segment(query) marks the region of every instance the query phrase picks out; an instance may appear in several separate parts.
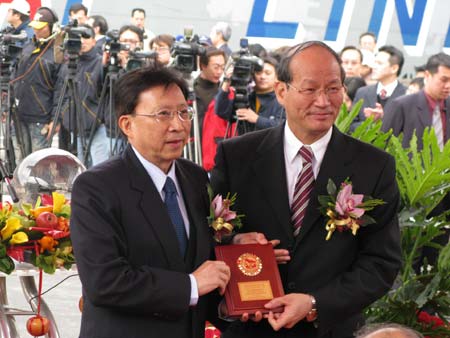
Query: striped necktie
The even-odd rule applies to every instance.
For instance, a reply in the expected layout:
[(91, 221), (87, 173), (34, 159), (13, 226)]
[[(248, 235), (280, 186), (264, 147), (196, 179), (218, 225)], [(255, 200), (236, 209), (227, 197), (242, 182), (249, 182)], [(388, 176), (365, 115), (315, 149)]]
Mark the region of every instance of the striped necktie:
[(302, 159), (303, 165), (302, 169), (299, 174), (297, 180), (295, 187), (293, 201), (291, 207), (291, 214), (292, 212), (291, 220), (293, 225), (294, 231), (294, 236), (297, 236), (300, 230), (306, 211), (308, 205), (310, 192), (312, 191), (314, 183), (314, 176), (313, 172), (312, 163), (313, 154), (311, 148), (307, 146), (302, 146), (299, 153)]
[(433, 112), (432, 121), (432, 126), (434, 129), (438, 144), (441, 150), (443, 149), (444, 145), (444, 141), (443, 128), (441, 115), (440, 111), (440, 107), (439, 103), (437, 103)]

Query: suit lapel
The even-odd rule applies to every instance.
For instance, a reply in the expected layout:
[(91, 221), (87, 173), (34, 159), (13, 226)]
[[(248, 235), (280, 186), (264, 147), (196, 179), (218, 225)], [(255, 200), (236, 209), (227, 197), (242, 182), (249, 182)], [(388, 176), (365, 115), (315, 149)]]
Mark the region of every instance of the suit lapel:
[(185, 271), (184, 262), (180, 252), (175, 231), (172, 224), (164, 203), (152, 180), (130, 146), (128, 146), (123, 156), (125, 164), (128, 165), (131, 188), (141, 193), (141, 197), (139, 206), (149, 226), (152, 227), (154, 235), (158, 240), (164, 253), (166, 254), (168, 264), (176, 271)]
[(338, 131), (336, 127), (333, 127), (333, 133), (324, 156), (319, 172), (319, 173), (310, 197), (308, 206), (301, 229), (296, 239), (296, 246), (303, 240), (308, 232), (315, 226), (321, 226), (318, 221), (322, 220), (321, 224), (324, 223), (323, 217), (320, 213), (319, 208), (318, 195), (328, 195), (327, 188), (328, 180), (332, 179), (338, 189), (341, 183), (347, 178), (351, 179), (353, 173), (349, 165), (352, 160), (352, 156), (354, 153), (348, 148), (347, 143), (342, 133)]
[(390, 97), (392, 99), (396, 98), (405, 94), (405, 88), (399, 81), (397, 85), (395, 88)]
[(377, 102), (377, 85), (375, 84), (376, 85), (371, 85), (368, 89), (368, 98), (367, 96), (368, 101), (366, 107), (375, 107), (375, 106)]
[(207, 221), (205, 208), (208, 202), (206, 199), (206, 186), (202, 187), (197, 185), (202, 182), (197, 182), (194, 177), (190, 176), (187, 168), (182, 161), (177, 161), (176, 166), (176, 172), (178, 183), (180, 184), (182, 192), (189, 218), (191, 231), (190, 234), (189, 245), (196, 244), (194, 248), (195, 255), (194, 264), (196, 266), (209, 257), (209, 245), (201, 245), (204, 243), (209, 243), (210, 241)]
[(283, 138), (284, 124), (271, 130), (262, 141), (257, 151), (257, 157), (253, 164), (253, 171), (264, 191), (262, 198), (266, 199), (277, 217), (283, 231), (287, 234), (288, 238), (293, 239), (293, 232), (290, 217), (290, 210), (287, 187), (285, 164), (283, 145)]
[(432, 125), (432, 119), (429, 110), (424, 91), (422, 90), (420, 93), (417, 107), (418, 111), (418, 117), (423, 127), (422, 128), (422, 132), (425, 127), (428, 127)]

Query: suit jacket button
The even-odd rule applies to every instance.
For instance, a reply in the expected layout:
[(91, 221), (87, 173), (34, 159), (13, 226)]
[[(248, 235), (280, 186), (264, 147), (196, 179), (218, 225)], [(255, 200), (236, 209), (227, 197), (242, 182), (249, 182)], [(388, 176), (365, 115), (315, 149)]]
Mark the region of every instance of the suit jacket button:
[(295, 282), (289, 282), (288, 284), (288, 288), (289, 290), (293, 290), (297, 287), (296, 286)]

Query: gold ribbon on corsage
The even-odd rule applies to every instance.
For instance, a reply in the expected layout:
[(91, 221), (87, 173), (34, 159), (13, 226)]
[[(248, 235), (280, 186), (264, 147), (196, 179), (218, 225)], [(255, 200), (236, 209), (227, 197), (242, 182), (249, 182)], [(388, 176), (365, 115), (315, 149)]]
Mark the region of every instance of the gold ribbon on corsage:
[(222, 217), (218, 217), (217, 219), (213, 221), (212, 226), (212, 228), (216, 231), (220, 231), (225, 230), (229, 232), (230, 234), (233, 230), (233, 225), (225, 221)]
[(336, 214), (330, 209), (327, 209), (326, 215), (330, 218), (327, 223), (326, 225), (326, 229), (328, 232), (326, 238), (327, 242), (331, 237), (331, 236), (335, 230), (339, 227), (345, 227), (349, 229), (351, 229), (353, 235), (357, 235), (356, 234), (360, 226), (359, 225), (356, 221), (356, 220), (350, 217), (348, 217), (344, 219), (338, 219)]

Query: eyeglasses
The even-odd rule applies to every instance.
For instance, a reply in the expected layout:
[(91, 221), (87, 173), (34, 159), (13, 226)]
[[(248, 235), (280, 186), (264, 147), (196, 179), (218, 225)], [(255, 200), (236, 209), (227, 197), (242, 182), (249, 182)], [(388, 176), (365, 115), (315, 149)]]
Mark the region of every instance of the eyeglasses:
[(176, 113), (178, 117), (181, 121), (185, 122), (190, 121), (194, 118), (194, 111), (192, 107), (188, 107), (183, 109), (174, 111), (163, 110), (153, 114), (146, 114), (134, 113), (134, 115), (139, 116), (143, 116), (156, 119), (156, 121), (164, 123), (164, 122), (168, 122), (172, 120)]
[(169, 47), (159, 46), (154, 46), (153, 49), (154, 50), (158, 52), (169, 52), (170, 50), (170, 48)]
[(334, 85), (323, 89), (309, 88), (303, 88), (299, 89), (289, 83), (286, 84), (300, 94), (311, 99), (315, 99), (319, 96), (321, 92), (325, 92), (324, 93), (328, 98), (333, 97), (341, 93), (342, 91), (343, 86), (341, 85)]
[(122, 40), (118, 40), (122, 43), (134, 44), (135, 45), (139, 43), (140, 42), (139, 40), (129, 39), (120, 39)]

